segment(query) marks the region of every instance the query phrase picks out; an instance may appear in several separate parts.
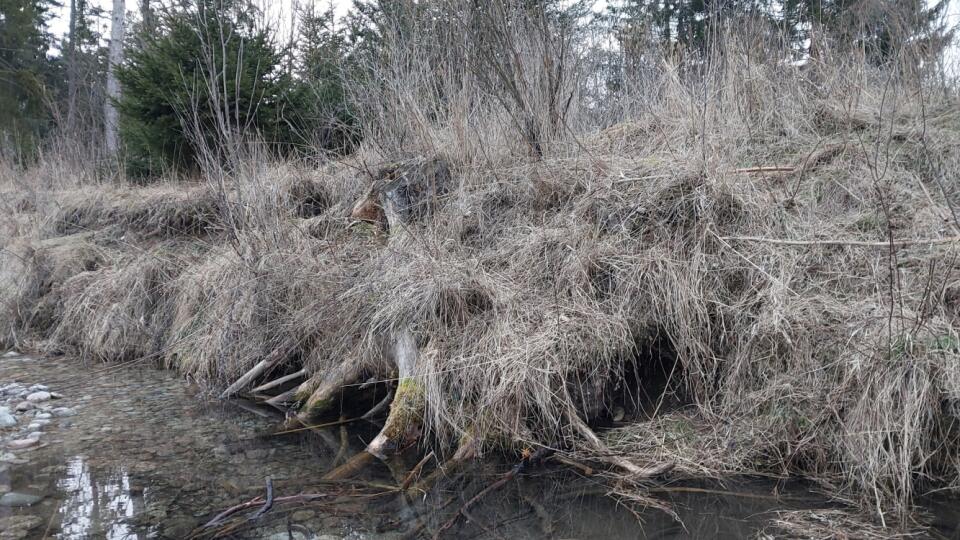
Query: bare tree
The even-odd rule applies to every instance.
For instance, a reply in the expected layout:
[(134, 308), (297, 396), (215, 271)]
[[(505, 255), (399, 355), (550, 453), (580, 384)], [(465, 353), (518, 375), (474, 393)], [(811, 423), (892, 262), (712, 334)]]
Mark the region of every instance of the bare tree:
[(105, 102), (105, 139), (107, 152), (114, 155), (118, 149), (118, 115), (114, 103), (120, 96), (120, 87), (115, 71), (116, 67), (123, 62), (124, 53), (123, 47), (125, 28), (125, 0), (113, 0), (111, 31), (111, 37), (109, 47), (109, 62), (107, 82), (107, 98)]

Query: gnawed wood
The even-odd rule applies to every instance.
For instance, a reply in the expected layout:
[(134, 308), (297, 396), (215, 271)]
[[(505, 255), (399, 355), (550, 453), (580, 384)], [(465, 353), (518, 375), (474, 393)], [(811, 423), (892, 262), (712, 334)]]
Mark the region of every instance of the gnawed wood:
[(251, 369), (242, 376), (221, 393), (220, 398), (223, 399), (232, 396), (250, 384), (258, 377), (284, 359), (285, 355), (282, 349), (276, 349), (266, 358), (259, 362)]
[(308, 395), (306, 395), (310, 388), (309, 381), (298, 388), (296, 394), (297, 400), (304, 403), (298, 417), (305, 422), (330, 411), (334, 405), (339, 404), (339, 397), (345, 387), (357, 381), (359, 370), (349, 361), (341, 363), (326, 373), (320, 385)]
[(261, 393), (274, 388), (281, 386), (286, 383), (303, 377), (308, 373), (302, 369), (294, 373), (289, 374), (259, 386), (252, 389), (250, 393)]
[(399, 381), (390, 408), (390, 412), (382, 430), (367, 447), (366, 451), (381, 459), (385, 458), (387, 454), (395, 451), (405, 443), (418, 437), (425, 406), (424, 388), (414, 377), (414, 370), (419, 354), (415, 338), (409, 328), (394, 333), (392, 355), (399, 373)]
[(331, 481), (342, 480), (358, 474), (364, 468), (374, 460), (374, 456), (366, 451), (360, 451), (343, 464), (325, 474), (322, 479), (326, 481)]
[(292, 389), (265, 400), (265, 403), (274, 406), (279, 406), (286, 403), (292, 403), (296, 398), (297, 388)]

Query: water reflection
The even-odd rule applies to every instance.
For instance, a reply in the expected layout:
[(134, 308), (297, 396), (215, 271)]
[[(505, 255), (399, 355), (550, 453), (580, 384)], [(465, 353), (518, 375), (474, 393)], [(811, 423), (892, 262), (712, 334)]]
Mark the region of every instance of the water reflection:
[(75, 456), (69, 460), (63, 477), (57, 485), (64, 497), (57, 510), (62, 517), (61, 530), (61, 538), (104, 538), (108, 540), (133, 539), (141, 539), (147, 536), (134, 531), (128, 523), (144, 507), (142, 494), (135, 494), (131, 492), (130, 476), (121, 466), (115, 475), (98, 475), (89, 465), (83, 456)]
[[(43, 434), (45, 445), (19, 454), (17, 463), (0, 465), (0, 484), (10, 491), (44, 496), (40, 502), (25, 508), (0, 508), (0, 538), (128, 539), (183, 538), (224, 509), (264, 495), (264, 480), (269, 475), (278, 498), (304, 493), (324, 493), (326, 497), (310, 502), (281, 502), (258, 520), (249, 520), (256, 509), (236, 514), (229, 538), (335, 538), (340, 539), (432, 536), (455, 516), (445, 535), (450, 538), (755, 538), (777, 510), (822, 507), (827, 503), (804, 485), (729, 480), (721, 487), (712, 484), (661, 486), (657, 495), (677, 512), (682, 523), (662, 511), (622, 504), (607, 497), (605, 483), (564, 467), (544, 465), (484, 496), (466, 509), (467, 502), (482, 493), (513, 464), (489, 459), (441, 476), (425, 493), (399, 493), (389, 487), (401, 485), (422, 457), (417, 447), (386, 462), (373, 461), (354, 485), (321, 485), (316, 481), (330, 469), (340, 451), (360, 452), (380, 426), (359, 422), (323, 433), (301, 432), (278, 436), (274, 433), (283, 418), (230, 403), (201, 401), (196, 391), (173, 374), (149, 369), (126, 370), (120, 375), (87, 372), (76, 362), (41, 359), (15, 365), (0, 363), (0, 380), (39, 381), (64, 394), (62, 401), (79, 412), (74, 416), (54, 419)], [(959, 518), (947, 508), (957, 500), (947, 499), (936, 509), (938, 529), (956, 534)], [(22, 524), (15, 536), (10, 531), (15, 519)]]

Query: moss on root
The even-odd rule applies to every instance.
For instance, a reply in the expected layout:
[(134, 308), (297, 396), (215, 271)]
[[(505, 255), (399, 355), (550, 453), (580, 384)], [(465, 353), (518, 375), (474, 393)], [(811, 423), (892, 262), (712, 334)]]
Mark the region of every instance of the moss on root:
[(413, 378), (403, 378), (399, 382), (390, 408), (390, 412), (384, 426), (378, 435), (367, 447), (368, 452), (382, 459), (418, 437), (422, 424), (426, 401), (424, 389), (422, 385)]

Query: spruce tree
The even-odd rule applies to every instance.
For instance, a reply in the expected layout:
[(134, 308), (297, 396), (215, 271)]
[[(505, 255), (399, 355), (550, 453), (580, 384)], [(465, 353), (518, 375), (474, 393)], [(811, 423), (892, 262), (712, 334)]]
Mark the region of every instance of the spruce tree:
[(53, 79), (52, 66), (47, 56), (51, 38), (46, 30), (46, 22), (49, 17), (50, 3), (42, 0), (0, 0), (0, 154), (8, 153), (19, 159), (30, 159), (36, 152), (40, 138), (51, 126), (50, 112), (45, 102), (49, 95), (48, 82)]

